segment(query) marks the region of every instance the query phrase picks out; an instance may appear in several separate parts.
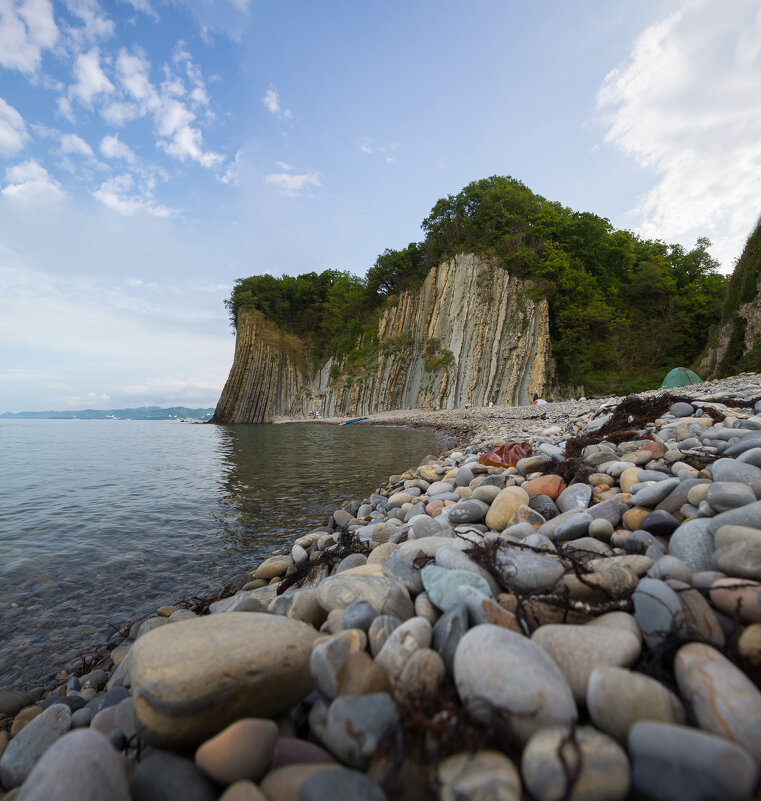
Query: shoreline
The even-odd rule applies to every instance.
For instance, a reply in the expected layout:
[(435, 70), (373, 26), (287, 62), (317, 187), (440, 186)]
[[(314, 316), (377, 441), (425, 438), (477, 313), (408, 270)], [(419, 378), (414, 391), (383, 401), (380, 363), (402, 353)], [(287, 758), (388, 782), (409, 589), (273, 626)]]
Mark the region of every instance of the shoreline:
[[(761, 638), (742, 651), (742, 638), (761, 629), (761, 607), (748, 595), (758, 579), (736, 572), (761, 570), (761, 546), (747, 546), (756, 536), (729, 531), (727, 544), (715, 547), (722, 514), (727, 528), (761, 532), (761, 486), (753, 490), (761, 444), (733, 454), (730, 449), (761, 436), (761, 404), (744, 413), (718, 406), (709, 398), (761, 396), (761, 376), (745, 374), (700, 385), (641, 393), (638, 410), (654, 409), (664, 396), (685, 397), (691, 411), (672, 418), (670, 403), (649, 420), (626, 412), (617, 430), (615, 415), (631, 398), (579, 400), (537, 406), (386, 412), (356, 424), (422, 427), (449, 435), (456, 445), (417, 467), (395, 475), (365, 499), (346, 502), (327, 522), (273, 553), (226, 597), (207, 599), (196, 609), (161, 607), (156, 616), (133, 626), (127, 639), (108, 654), (114, 668), (72, 677), (44, 698), (0, 692), (0, 730), (26, 712), (28, 727), (50, 709), (67, 707), (70, 725), (111, 736), (121, 730), (129, 771), (138, 776), (148, 762), (131, 749), (130, 738), (159, 742), (168, 755), (205, 741), (239, 718), (275, 717), (297, 739), (319, 750), (321, 758), (348, 790), (353, 770), (381, 792), (408, 798), (379, 743), (392, 724), (406, 731), (404, 752), (417, 757), (411, 773), (430, 781), (424, 742), (434, 736), (409, 705), (421, 703), (434, 715), (449, 707), (480, 746), (471, 762), (455, 749), (439, 768), (439, 780), (454, 793), (466, 778), (477, 785), (489, 772), (536, 795), (537, 775), (555, 772), (552, 754), (539, 741), (551, 735), (550, 723), (566, 727), (575, 719), (586, 778), (615, 784), (607, 797), (626, 798), (630, 787), (645, 790), (653, 759), (644, 744), (616, 736), (622, 720), (611, 723), (590, 696), (590, 674), (562, 641), (597, 660), (597, 669), (624, 671), (630, 692), (646, 679), (665, 688), (643, 669), (678, 634), (673, 655), (661, 657), (672, 695), (660, 704), (656, 724), (636, 719), (630, 728), (662, 743), (677, 742), (671, 760), (701, 776), (682, 740), (683, 711), (698, 716), (697, 734), (722, 734), (748, 769), (723, 780), (722, 795), (740, 798), (756, 789), (761, 753), (754, 744), (761, 732), (741, 722), (749, 709), (761, 717)], [(253, 702), (241, 668), (226, 666), (248, 700), (224, 721), (209, 722), (192, 697), (177, 698), (170, 684), (182, 675), (166, 656), (193, 643), (196, 629), (226, 625), (237, 643), (247, 627), (260, 626), (260, 638), (293, 636), (299, 674), (286, 679), (283, 666), (260, 665), (271, 682), (289, 684), (292, 695), (273, 712)], [(547, 717), (529, 728), (500, 688), (484, 685), (478, 652), (483, 647), (507, 664), (520, 653), (520, 664), (534, 666), (534, 678), (510, 674), (523, 693), (549, 693)], [(479, 465), (478, 456), (507, 440), (530, 441), (535, 455), (508, 469)], [(342, 714), (377, 744), (366, 753), (357, 745), (343, 745), (331, 721)], [(743, 705), (720, 732), (696, 711), (714, 701), (734, 710), (742, 685)], [(128, 721), (106, 731), (116, 719), (97, 727), (97, 701), (115, 693)], [(201, 651), (189, 672), (212, 686), (220, 678)], [(542, 473), (577, 437), (589, 472), (573, 457)], [(692, 685), (691, 675), (716, 664), (721, 679), (707, 688)], [(473, 701), (485, 696), (501, 722), (496, 736)], [(262, 791), (275, 773), (302, 765), (297, 759), (261, 774)], [(654, 703), (660, 689), (646, 684), (640, 704)], [(738, 568), (725, 548), (740, 550), (750, 568)], [(201, 764), (201, 779), (215, 778), (222, 789), (215, 767)], [(690, 482), (680, 507), (666, 501)], [(663, 609), (677, 602), (669, 618), (653, 609), (651, 598)], [(527, 755), (537, 756), (540, 772), (526, 765)], [(336, 424), (337, 419), (276, 422)], [(307, 719), (295, 714), (307, 694)], [(15, 741), (0, 734), (0, 754)], [(617, 646), (609, 646), (593, 633), (605, 633)], [(167, 735), (165, 716), (172, 718), (175, 734)], [(399, 621), (376, 626), (384, 615)], [(469, 648), (456, 647), (467, 636)]]

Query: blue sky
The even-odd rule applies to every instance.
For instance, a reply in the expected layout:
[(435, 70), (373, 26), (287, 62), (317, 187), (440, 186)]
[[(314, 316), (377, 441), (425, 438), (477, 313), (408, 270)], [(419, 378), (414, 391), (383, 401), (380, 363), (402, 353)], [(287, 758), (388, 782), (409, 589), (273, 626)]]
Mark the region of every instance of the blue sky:
[(0, 411), (180, 404), (214, 406), (232, 360), (234, 342), (222, 303), (236, 278), (257, 273), (292, 274), (335, 267), (363, 274), (382, 250), (422, 238), (419, 225), (436, 200), (483, 176), (509, 173), (549, 199), (606, 216), (617, 226), (690, 246), (700, 234), (712, 237), (715, 254), (728, 272), (761, 210), (761, 9), (757, 0), (643, 0), (527, 3), (491, 0), (395, 2), (257, 2), (250, 0), (0, 0)]

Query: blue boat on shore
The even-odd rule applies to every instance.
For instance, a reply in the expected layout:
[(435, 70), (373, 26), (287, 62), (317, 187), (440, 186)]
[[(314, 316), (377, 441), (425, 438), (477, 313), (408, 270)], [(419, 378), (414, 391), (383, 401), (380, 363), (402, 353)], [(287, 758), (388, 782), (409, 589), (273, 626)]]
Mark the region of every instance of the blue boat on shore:
[(367, 417), (356, 417), (358, 418), (354, 418), (343, 421), (338, 424), (342, 426), (368, 419)]

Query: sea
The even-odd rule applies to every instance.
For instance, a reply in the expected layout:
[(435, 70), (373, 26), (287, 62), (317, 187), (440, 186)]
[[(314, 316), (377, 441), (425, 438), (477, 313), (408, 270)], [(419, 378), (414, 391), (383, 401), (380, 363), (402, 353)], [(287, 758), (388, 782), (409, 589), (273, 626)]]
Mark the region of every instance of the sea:
[(418, 465), (427, 454), (437, 454), (447, 445), (444, 437), (428, 431), (361, 425), (300, 424), (235, 426), (158, 421), (102, 420), (1, 420), (0, 425), (0, 687), (31, 687), (55, 681), (88, 651), (101, 646), (116, 632), (155, 613), (158, 606), (218, 593), (233, 575), (249, 570), (278, 547), (289, 547), (293, 539), (327, 522), (328, 516), (345, 500), (365, 498), (391, 474)]

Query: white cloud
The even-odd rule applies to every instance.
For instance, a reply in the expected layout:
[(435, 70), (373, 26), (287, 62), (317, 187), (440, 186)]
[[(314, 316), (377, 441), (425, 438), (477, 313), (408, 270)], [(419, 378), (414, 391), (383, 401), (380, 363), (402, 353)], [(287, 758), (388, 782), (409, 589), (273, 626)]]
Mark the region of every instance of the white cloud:
[(294, 166), (288, 163), (281, 161), (276, 162), (276, 164), (279, 168), (287, 172), (292, 172), (296, 169)]
[(121, 2), (127, 3), (135, 9), (135, 10), (145, 14), (156, 21), (159, 21), (159, 16), (148, 2), (147, 0), (121, 0)]
[(177, 211), (159, 204), (154, 200), (149, 189), (144, 186), (138, 187), (132, 175), (125, 173), (105, 181), (92, 195), (111, 210), (123, 215), (131, 215), (138, 211), (145, 211), (157, 217), (168, 217), (175, 216)]
[(87, 405), (87, 408), (92, 408), (92, 406), (97, 404), (99, 405), (110, 399), (111, 396), (106, 393), (101, 393), (99, 394), (93, 391), (91, 391), (83, 395), (76, 395), (68, 396), (65, 401), (67, 405), (72, 406), (83, 405)]
[(195, 116), (183, 103), (166, 96), (157, 109), (155, 118), (158, 135), (162, 137), (171, 137), (180, 130), (187, 127), (194, 120)]
[(37, 161), (31, 160), (12, 166), (6, 170), (7, 185), (2, 189), (2, 196), (26, 205), (33, 205), (42, 204), (64, 198), (65, 194), (58, 183)]
[(130, 53), (121, 48), (116, 63), (116, 72), (123, 91), (136, 101), (143, 115), (156, 108), (159, 102), (158, 95), (149, 78), (150, 65), (146, 58), (140, 53)]
[(16, 155), (23, 147), (29, 137), (27, 133), (25, 123), (20, 113), (2, 98), (0, 98), (0, 155), (11, 156)]
[(319, 173), (311, 171), (301, 174), (296, 174), (292, 172), (286, 172), (269, 174), (265, 176), (265, 181), (277, 187), (281, 193), (287, 196), (292, 197), (299, 195), (306, 189), (310, 187), (322, 187), (319, 178)]
[(139, 108), (136, 105), (119, 101), (114, 101), (103, 106), (100, 111), (101, 115), (106, 122), (116, 127), (121, 127), (126, 123), (140, 116)]
[[(174, 405), (192, 399), (191, 406), (214, 406), (223, 386), (233, 353), (234, 339), (227, 332), (222, 312), (213, 326), (200, 327), (195, 282), (186, 288), (173, 281), (152, 290), (149, 303), (143, 286), (129, 287), (101, 268), (93, 279), (40, 270), (0, 245), (0, 349), (5, 357), (17, 356), (16, 364), (8, 359), (0, 369), (0, 408), (60, 408), (67, 398), (80, 397), (88, 406), (91, 398), (110, 407), (131, 406), (158, 400), (159, 405)], [(215, 305), (221, 309), (222, 291)]]
[(173, 133), (171, 140), (159, 143), (167, 153), (183, 161), (188, 158), (192, 159), (207, 168), (217, 167), (223, 163), (225, 157), (220, 154), (203, 150), (203, 141), (201, 132), (195, 128), (185, 125)]
[(280, 111), (280, 107), (279, 98), (277, 92), (270, 88), (262, 99), (262, 102), (271, 113), (276, 114)]
[(270, 88), (261, 99), (262, 102), (270, 112), (280, 118), (284, 118), (289, 120), (293, 119), (293, 114), (291, 110), (282, 107), (278, 93), (274, 89)]
[(0, 65), (9, 69), (15, 69), (31, 75), (38, 71), (41, 61), (41, 54), (54, 46), (58, 37), (58, 30), (55, 22), (52, 3), (48, 0), (0, 0)]
[(92, 149), (82, 138), (75, 134), (70, 133), (61, 135), (60, 141), (60, 145), (62, 153), (71, 153), (89, 157), (94, 157)]
[(108, 158), (117, 158), (122, 159), (130, 163), (134, 163), (136, 159), (135, 154), (128, 145), (120, 141), (117, 133), (112, 136), (105, 136), (100, 145), (100, 152)]
[(103, 12), (96, 0), (65, 0), (67, 7), (72, 14), (80, 19), (85, 24), (82, 28), (70, 30), (70, 34), (81, 43), (85, 41), (92, 42), (111, 38), (114, 34), (114, 23)]
[(363, 153), (369, 155), (377, 155), (383, 158), (386, 163), (391, 164), (395, 162), (395, 157), (391, 155), (399, 146), (399, 141), (392, 142), (390, 145), (377, 145), (369, 137), (362, 137), (356, 147)]
[(87, 53), (78, 55), (75, 63), (74, 72), (76, 83), (69, 88), (69, 95), (78, 99), (85, 105), (91, 108), (93, 98), (102, 94), (109, 94), (114, 91), (114, 87), (103, 71), (100, 65), (100, 56), (98, 48), (94, 47)]
[(222, 183), (237, 186), (239, 182), (239, 177), (242, 164), (242, 151), (238, 150), (232, 162), (228, 164), (225, 170), (217, 179)]
[(61, 96), (57, 98), (57, 114), (63, 117), (73, 124), (75, 121), (74, 111), (70, 101), (67, 97)]
[[(192, 124), (196, 119), (196, 115), (181, 98), (185, 93), (185, 88), (178, 76), (167, 73), (167, 79), (162, 83), (159, 92), (150, 80), (150, 64), (141, 53), (130, 54), (122, 48), (117, 58), (116, 69), (120, 86), (135, 102), (141, 115), (152, 114), (158, 146), (170, 155), (182, 161), (190, 159), (207, 168), (219, 167), (225, 160), (224, 156), (216, 152), (205, 150), (201, 130)], [(195, 89), (203, 93), (203, 97), (190, 95), (191, 101), (197, 103), (199, 99), (206, 101), (201, 74), (180, 42), (175, 49), (174, 58), (175, 63), (184, 67), (189, 80), (195, 84)]]
[(641, 235), (691, 244), (698, 235), (708, 233), (715, 241), (714, 253), (727, 268), (741, 249), (761, 210), (761, 7), (756, 0), (733, 0), (730, 13), (723, 4), (688, 1), (680, 10), (646, 29), (635, 42), (629, 60), (607, 75), (597, 97), (607, 131), (605, 139), (657, 175), (657, 182), (640, 200), (633, 212)]

